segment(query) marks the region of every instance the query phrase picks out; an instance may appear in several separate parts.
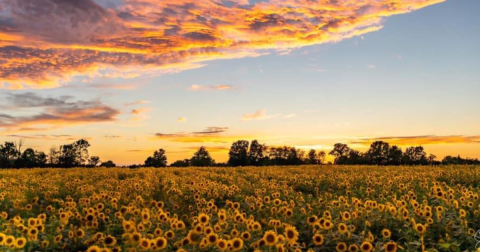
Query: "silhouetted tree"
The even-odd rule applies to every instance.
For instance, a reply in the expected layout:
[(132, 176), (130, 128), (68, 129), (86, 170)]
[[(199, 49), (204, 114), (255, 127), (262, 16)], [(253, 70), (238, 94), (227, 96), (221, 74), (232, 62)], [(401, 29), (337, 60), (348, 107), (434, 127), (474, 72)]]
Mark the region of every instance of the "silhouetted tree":
[(390, 165), (400, 165), (402, 162), (403, 153), (401, 149), (398, 146), (394, 145), (389, 148), (387, 164)]
[(0, 145), (0, 167), (5, 168), (13, 168), (15, 165), (16, 160), (20, 157), (21, 153), (18, 150), (14, 142), (5, 142), (5, 144), (4, 145)]
[(35, 151), (35, 160), (36, 166), (34, 167), (38, 167), (42, 168), (47, 166), (47, 155), (43, 152)]
[(248, 161), (249, 165), (255, 166), (259, 166), (264, 165), (266, 164), (267, 156), (266, 157), (267, 148), (264, 144), (260, 144), (257, 140), (253, 140), (250, 145), (250, 147), (248, 155)]
[(229, 156), (228, 165), (231, 166), (244, 166), (248, 165), (248, 158), (249, 142), (245, 140), (239, 140), (235, 142), (234, 142), (231, 147), (229, 152)]
[(304, 157), (305, 155), (304, 151), (296, 149), (297, 148), (286, 146), (282, 146), (284, 147), (273, 147), (269, 148), (268, 155), (269, 153), (269, 164), (272, 165), (298, 165), (303, 164)]
[(317, 155), (319, 162), (319, 164), (323, 164), (325, 163), (326, 155), (325, 151), (318, 151)]
[(307, 160), (305, 161), (309, 164), (319, 164), (320, 162), (319, 158), (318, 157), (317, 152), (313, 149), (312, 149), (308, 152), (307, 156)]
[(444, 158), (441, 163), (441, 164), (446, 165), (480, 165), (480, 160), (477, 159), (463, 158), (459, 156), (455, 157), (449, 155), (445, 157)]
[(99, 166), (109, 168), (116, 167), (116, 164), (112, 161), (111, 160), (107, 161), (100, 164), (102, 165)]
[(329, 154), (335, 157), (334, 163), (337, 164), (345, 164), (349, 156), (351, 149), (345, 144), (340, 143), (336, 143), (334, 146), (333, 150), (329, 152)]
[(81, 166), (86, 165), (89, 155), (88, 152), (88, 148), (90, 145), (87, 140), (81, 139), (71, 144), (61, 145), (58, 159), (60, 166), (68, 168), (70, 167)]
[(388, 163), (390, 147), (388, 143), (381, 141), (376, 141), (371, 144), (371, 145), (369, 149), (366, 154), (366, 158), (368, 159), (371, 164), (378, 165), (385, 165)]
[(92, 156), (89, 158), (88, 165), (90, 167), (95, 167), (99, 164), (101, 163), (100, 158), (97, 156)]
[(145, 166), (148, 167), (166, 167), (167, 163), (167, 158), (165, 154), (165, 150), (164, 149), (160, 149), (155, 151), (152, 157), (148, 157), (145, 161)]
[(48, 160), (48, 162), (51, 167), (55, 167), (59, 165), (59, 161), (60, 149), (58, 147), (54, 146), (52, 146), (49, 151)]
[(198, 151), (194, 153), (194, 154), (192, 157), (190, 162), (192, 166), (204, 166), (202, 167), (208, 166), (212, 166), (216, 163), (215, 162), (211, 157), (209, 153), (203, 145), (202, 147), (200, 147)]
[(418, 146), (414, 147), (411, 147), (407, 148), (404, 154), (404, 164), (411, 165), (424, 165), (428, 163), (426, 156), (426, 152), (424, 150), (423, 146)]
[(35, 151), (31, 148), (27, 148), (22, 154), (20, 160), (19, 158), (16, 167), (31, 168), (32, 168), (36, 166), (36, 158)]
[(169, 166), (173, 167), (189, 167), (190, 165), (190, 161), (189, 159), (185, 159), (183, 160), (178, 160), (174, 162)]

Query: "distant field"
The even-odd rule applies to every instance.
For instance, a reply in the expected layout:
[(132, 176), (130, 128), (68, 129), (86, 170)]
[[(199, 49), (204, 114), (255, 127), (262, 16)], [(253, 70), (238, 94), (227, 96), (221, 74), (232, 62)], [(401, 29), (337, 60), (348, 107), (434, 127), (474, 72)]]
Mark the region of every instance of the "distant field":
[(480, 227), (480, 203), (479, 199), (480, 167), (377, 167), (302, 166), (298, 167), (238, 168), (226, 168), (94, 169), (58, 169), (0, 170), (0, 251), (201, 251), (308, 251), (475, 251), (475, 233)]

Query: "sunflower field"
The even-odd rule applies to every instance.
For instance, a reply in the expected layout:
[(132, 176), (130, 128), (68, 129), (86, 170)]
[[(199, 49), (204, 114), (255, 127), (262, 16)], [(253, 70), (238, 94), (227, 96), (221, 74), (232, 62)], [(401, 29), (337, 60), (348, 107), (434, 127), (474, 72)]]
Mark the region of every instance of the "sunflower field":
[(432, 167), (309, 166), (290, 167), (200, 168), (129, 169), (125, 168), (0, 170), (0, 251), (86, 251), (90, 252), (127, 251), (361, 251), (476, 251), (476, 233), (480, 226), (480, 167), (466, 166)]

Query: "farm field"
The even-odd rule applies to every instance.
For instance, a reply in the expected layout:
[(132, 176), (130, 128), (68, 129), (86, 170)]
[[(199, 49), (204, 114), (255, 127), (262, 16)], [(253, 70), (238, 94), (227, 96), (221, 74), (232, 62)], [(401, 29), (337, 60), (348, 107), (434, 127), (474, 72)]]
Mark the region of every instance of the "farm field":
[(127, 169), (123, 168), (0, 170), (0, 251), (256, 251), (476, 251), (475, 233), (480, 227), (480, 202), (479, 197), (480, 167), (467, 166), (433, 167), (303, 166), (291, 167), (199, 168)]

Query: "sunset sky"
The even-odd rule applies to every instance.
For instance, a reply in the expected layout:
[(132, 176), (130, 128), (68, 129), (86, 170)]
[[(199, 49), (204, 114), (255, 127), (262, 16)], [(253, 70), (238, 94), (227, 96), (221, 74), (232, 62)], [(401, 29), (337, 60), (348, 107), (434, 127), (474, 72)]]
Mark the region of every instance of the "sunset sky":
[(217, 161), (226, 161), (228, 150), (232, 141), (257, 139), (270, 146), (286, 145), (329, 151), (334, 143), (341, 142), (361, 151), (366, 150), (372, 141), (381, 140), (402, 146), (423, 145), (428, 153), (434, 153), (441, 159), (446, 153), (480, 159), (480, 1), (476, 0), (242, 0), (83, 0), (0, 0), (0, 142), (25, 139), (25, 146), (48, 152), (49, 147), (72, 142), (83, 137), (91, 143), (90, 154), (121, 164), (141, 163), (157, 148), (166, 149), (169, 162), (189, 157), (203, 144)]

